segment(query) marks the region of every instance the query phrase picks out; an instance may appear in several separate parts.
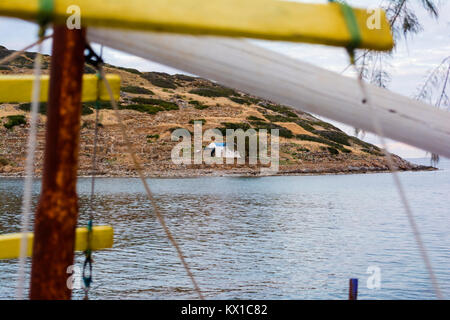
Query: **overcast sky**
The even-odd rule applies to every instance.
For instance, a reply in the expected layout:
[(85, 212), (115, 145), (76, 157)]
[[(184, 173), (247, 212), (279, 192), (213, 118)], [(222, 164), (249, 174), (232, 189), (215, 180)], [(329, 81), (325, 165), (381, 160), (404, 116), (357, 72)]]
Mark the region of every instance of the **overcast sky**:
[[(419, 34), (406, 40), (402, 39), (398, 44), (391, 63), (390, 71), (392, 79), (389, 89), (406, 96), (412, 96), (423, 81), (428, 71), (439, 64), (442, 59), (450, 55), (450, 0), (440, 0), (440, 19), (437, 21), (429, 16), (422, 8), (417, 5), (417, 14), (423, 26), (423, 31)], [(307, 44), (296, 44), (283, 42), (253, 41), (254, 43), (268, 49), (276, 51), (296, 59), (300, 59), (333, 71), (340, 72), (348, 65), (348, 57), (343, 49)], [(16, 19), (0, 18), (0, 44), (10, 49), (18, 50), (35, 41), (38, 28), (33, 24)], [(111, 49), (106, 49), (104, 53), (105, 61), (111, 64), (136, 68), (142, 71), (161, 71), (171, 73), (179, 73), (180, 71)], [(424, 157), (425, 152), (398, 142), (390, 141), (389, 146), (390, 151), (407, 158)], [(361, 7), (378, 5), (383, 0), (348, 0), (350, 4)], [(365, 135), (364, 140), (378, 144), (378, 139), (372, 135)], [(353, 128), (338, 123), (338, 126), (348, 133), (353, 134)], [(45, 53), (50, 53), (51, 42), (49, 40), (45, 46)], [(327, 2), (323, 1), (303, 1), (306, 2)]]

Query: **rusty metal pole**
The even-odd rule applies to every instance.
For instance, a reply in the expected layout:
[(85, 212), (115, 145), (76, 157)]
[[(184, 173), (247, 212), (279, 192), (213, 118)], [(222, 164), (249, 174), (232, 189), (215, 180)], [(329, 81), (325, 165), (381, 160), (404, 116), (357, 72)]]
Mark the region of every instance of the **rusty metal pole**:
[(74, 262), (74, 254), (75, 232), (78, 215), (78, 200), (76, 190), (80, 128), (82, 80), (84, 64), (85, 30), (69, 30), (64, 26), (55, 26), (54, 29), (50, 85), (47, 115), (47, 124), (45, 154), (41, 196), (37, 210), (35, 220), (30, 295), (30, 299), (54, 299), (63, 300), (71, 298), (71, 291), (67, 285), (68, 274), (67, 269)]

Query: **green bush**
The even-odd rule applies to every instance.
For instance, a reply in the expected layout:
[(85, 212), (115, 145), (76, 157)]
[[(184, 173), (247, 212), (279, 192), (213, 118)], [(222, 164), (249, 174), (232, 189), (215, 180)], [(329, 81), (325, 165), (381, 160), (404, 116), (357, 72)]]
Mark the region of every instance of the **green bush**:
[(349, 140), (349, 136), (342, 132), (332, 131), (325, 131), (316, 130), (314, 133), (323, 137), (327, 139), (343, 145), (350, 146)]
[(255, 116), (249, 116), (248, 118), (247, 116), (247, 120), (252, 121), (263, 121), (264, 123), (264, 119), (259, 118)]
[(234, 90), (222, 87), (203, 87), (201, 88), (193, 89), (188, 92), (190, 93), (207, 97), (229, 97), (234, 95), (238, 95), (238, 93)]
[(291, 117), (287, 117), (282, 115), (265, 115), (265, 118), (272, 122), (296, 122), (296, 119)]
[(295, 122), (295, 123), (302, 127), (304, 129), (309, 132), (314, 132), (316, 129), (310, 124), (312, 123), (306, 120), (300, 119)]
[(139, 70), (131, 68), (120, 67), (116, 67), (117, 69), (125, 71), (133, 74), (142, 75), (142, 74)]
[(9, 164), (9, 161), (8, 160), (1, 157), (0, 158), (0, 164), (1, 166), (5, 166)]
[(0, 65), (0, 70), (9, 71), (12, 69), (8, 66), (2, 65)]
[(13, 127), (26, 124), (26, 120), (24, 115), (9, 115), (11, 116), (7, 116), (8, 122), (4, 124), (4, 127), (8, 129), (12, 129)]
[(140, 104), (155, 105), (163, 107), (166, 110), (179, 110), (178, 104), (159, 99), (155, 99), (136, 97), (138, 98), (133, 98), (132, 101)]
[(158, 73), (152, 72), (150, 73), (145, 73), (141, 75), (143, 78), (149, 81), (154, 85), (163, 88), (174, 89), (178, 88), (175, 82), (170, 79), (170, 75), (162, 73)]
[(189, 100), (189, 104), (193, 105), (195, 109), (202, 110), (208, 108), (209, 106), (203, 104), (198, 101), (194, 100), (190, 101)]
[(335, 155), (339, 154), (339, 151), (336, 149), (332, 147), (327, 147), (328, 152), (333, 155)]
[(268, 133), (270, 133), (270, 130), (274, 129), (278, 129), (279, 131), (279, 136), (282, 137), (287, 138), (289, 139), (294, 137), (294, 135), (291, 130), (275, 124), (261, 121), (251, 121), (252, 126), (257, 130), (264, 129), (268, 130)]
[(291, 108), (284, 106), (278, 105), (268, 104), (266, 105), (259, 105), (262, 107), (273, 111), (284, 115), (289, 117), (298, 118), (298, 115), (294, 112), (293, 112)]
[(91, 107), (85, 104), (83, 104), (82, 107), (82, 113), (83, 117), (85, 115), (89, 115), (94, 113), (94, 112), (91, 108)]
[(245, 104), (250, 105), (251, 103), (245, 99), (236, 97), (229, 97), (230, 100), (236, 103), (241, 104)]
[(313, 136), (301, 134), (294, 137), (299, 140), (315, 142), (327, 145), (345, 153), (351, 153), (351, 150), (347, 149), (341, 145), (326, 139), (322, 137)]
[(224, 134), (226, 133), (226, 129), (231, 129), (235, 130), (242, 129), (244, 132), (252, 127), (248, 124), (246, 123), (234, 123), (224, 122), (222, 123), (221, 123), (223, 127), (218, 129)]
[(366, 153), (378, 156), (385, 156), (385, 154), (380, 150), (381, 151), (377, 151), (373, 149), (368, 149), (364, 148), (360, 150)]
[[(39, 108), (38, 112), (43, 115), (46, 115), (47, 113), (47, 103), (44, 102), (39, 104)], [(30, 112), (31, 110), (31, 103), (26, 103), (24, 104), (20, 104), (18, 108), (23, 111)]]
[(261, 99), (249, 97), (247, 96), (246, 98), (248, 102), (250, 102), (252, 104), (257, 104), (262, 101), (261, 100)]
[(145, 94), (154, 95), (154, 93), (150, 90), (142, 87), (136, 86), (124, 86), (126, 87), (121, 87), (121, 91), (136, 94)]
[(196, 80), (197, 78), (189, 76), (182, 74), (177, 74), (173, 76), (178, 80), (189, 82), (192, 82)]
[(120, 106), (120, 109), (134, 110), (140, 112), (151, 114), (155, 114), (161, 111), (164, 111), (164, 108), (158, 106), (141, 104), (133, 104), (131, 105), (124, 105)]
[(146, 136), (148, 140), (149, 139), (154, 139), (156, 140), (160, 138), (160, 135), (158, 134), (151, 134), (153, 135), (148, 135)]

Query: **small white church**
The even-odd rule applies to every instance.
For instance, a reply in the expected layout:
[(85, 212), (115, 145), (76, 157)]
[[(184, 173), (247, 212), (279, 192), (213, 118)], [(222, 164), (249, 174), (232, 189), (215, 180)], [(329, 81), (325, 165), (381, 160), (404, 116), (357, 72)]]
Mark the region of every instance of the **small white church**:
[(227, 144), (223, 142), (222, 143), (216, 142), (212, 142), (205, 148), (205, 152), (210, 152), (211, 157), (223, 158), (227, 158), (240, 159), (241, 157), (238, 151), (233, 151), (233, 149), (227, 147)]

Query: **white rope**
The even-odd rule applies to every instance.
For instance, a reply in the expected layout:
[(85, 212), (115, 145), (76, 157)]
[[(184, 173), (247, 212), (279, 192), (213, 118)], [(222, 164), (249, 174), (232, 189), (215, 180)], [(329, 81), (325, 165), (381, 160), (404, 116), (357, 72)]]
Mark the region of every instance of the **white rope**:
[(31, 214), (32, 194), (35, 156), (37, 141), (36, 137), (37, 133), (38, 113), (40, 103), (41, 83), (41, 60), (42, 42), (44, 38), (35, 43), (39, 45), (34, 64), (34, 79), (32, 95), (32, 101), (30, 125), (27, 147), (27, 154), (25, 168), (24, 195), (22, 201), (22, 213), (21, 230), (22, 236), (20, 246), (20, 250), (19, 265), (17, 286), (16, 299), (24, 300), (25, 265), (28, 248), (28, 241), (29, 223)]
[(361, 90), (366, 101), (365, 102), (369, 107), (374, 129), (380, 140), (387, 162), (388, 167), (392, 174), (394, 182), (403, 205), (411, 228), (423, 260), (424, 260), (436, 297), (440, 300), (442, 300), (443, 296), (441, 291), (425, 246), (423, 242), (422, 237), (408, 201), (407, 197), (397, 171), (397, 168), (388, 149), (381, 123), (373, 106), (366, 87), (362, 74), (354, 64), (354, 66), (358, 75), (358, 79)]

